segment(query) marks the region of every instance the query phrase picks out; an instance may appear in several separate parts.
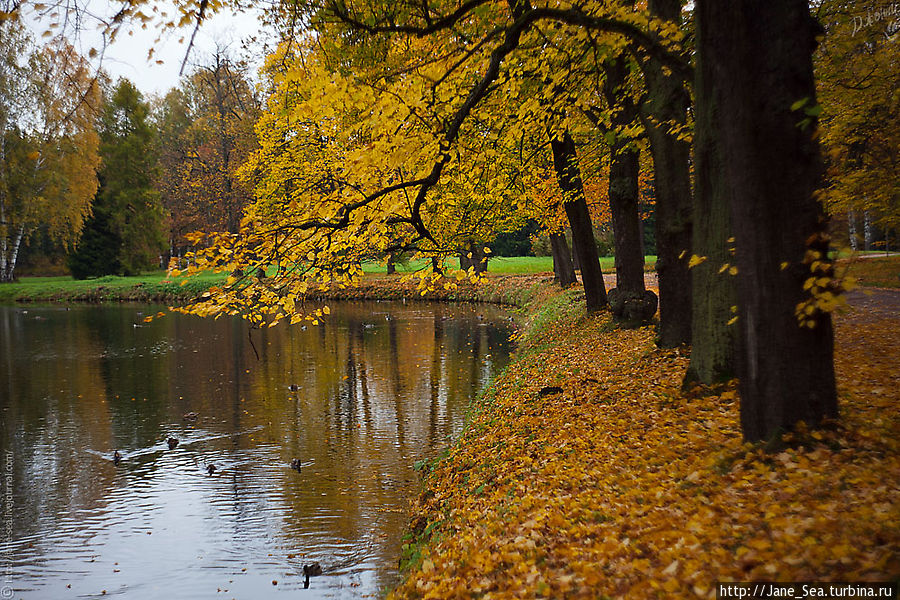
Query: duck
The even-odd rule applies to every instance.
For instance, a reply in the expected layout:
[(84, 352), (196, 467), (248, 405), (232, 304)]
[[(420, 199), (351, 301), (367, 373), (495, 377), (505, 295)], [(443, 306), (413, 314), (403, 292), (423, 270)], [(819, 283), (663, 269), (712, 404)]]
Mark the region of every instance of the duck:
[(117, 449), (114, 452), (113, 459), (114, 465), (118, 465), (122, 459), (122, 456)]
[(217, 471), (217, 467), (213, 464), (209, 464), (206, 469), (209, 475), (213, 474)]
[(322, 574), (322, 570), (321, 565), (317, 562), (303, 566), (304, 582), (304, 588), (307, 589), (309, 588), (309, 580), (311, 576), (318, 576)]
[(302, 471), (301, 470), (301, 460), (297, 458), (293, 458), (290, 464), (290, 467), (298, 472)]
[(291, 391), (298, 391), (300, 390), (300, 386), (297, 384), (290, 384), (287, 388)]
[(184, 414), (183, 417), (184, 420), (194, 420), (198, 418), (199, 414), (195, 412), (191, 411)]
[(167, 441), (168, 447), (171, 450), (175, 449), (178, 445), (180, 441), (176, 438), (172, 437), (168, 437)]

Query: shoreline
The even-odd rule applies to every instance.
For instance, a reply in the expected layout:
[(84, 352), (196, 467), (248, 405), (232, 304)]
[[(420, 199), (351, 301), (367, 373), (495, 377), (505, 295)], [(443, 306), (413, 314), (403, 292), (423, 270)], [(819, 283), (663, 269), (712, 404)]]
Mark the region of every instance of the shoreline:
[[(365, 300), (397, 300), (439, 302), (486, 303), (522, 307), (532, 299), (540, 286), (552, 286), (553, 273), (517, 274), (488, 274), (482, 283), (457, 282), (457, 288), (448, 290), (441, 287), (423, 294), (417, 289), (415, 280), (406, 279), (401, 275), (372, 275), (362, 278), (358, 285), (343, 288), (335, 287), (325, 291), (311, 291), (299, 297), (297, 302), (310, 302), (336, 300), (356, 301)], [(128, 302), (179, 305), (197, 297), (218, 282), (208, 279), (188, 280), (188, 284), (182, 287), (178, 282), (140, 282), (124, 286), (119, 278), (102, 278), (79, 283), (70, 290), (58, 285), (27, 293), (22, 285), (17, 288), (0, 289), (0, 303), (13, 304), (58, 303), (117, 303)], [(645, 277), (648, 287), (656, 288), (656, 273), (647, 271)], [(604, 278), (607, 289), (615, 286), (615, 274), (605, 273)], [(118, 279), (110, 286), (109, 279)]]
[[(476, 285), (460, 281), (455, 289), (448, 290), (441, 288), (423, 294), (417, 289), (415, 280), (406, 280), (401, 276), (366, 276), (355, 286), (343, 288), (335, 287), (325, 291), (311, 291), (298, 298), (298, 302), (308, 302), (334, 300), (407, 300), (449, 302), (476, 302), (520, 306), (529, 300), (536, 286), (552, 282), (552, 273), (532, 274), (499, 274), (486, 277), (484, 282)], [(115, 303), (130, 302), (177, 305), (188, 302), (219, 282), (208, 279), (189, 280), (183, 287), (174, 281), (123, 283), (120, 278), (102, 278), (78, 283), (74, 286), (54, 285), (29, 288), (20, 284), (16, 287), (0, 288), (0, 303), (11, 304), (56, 303)]]

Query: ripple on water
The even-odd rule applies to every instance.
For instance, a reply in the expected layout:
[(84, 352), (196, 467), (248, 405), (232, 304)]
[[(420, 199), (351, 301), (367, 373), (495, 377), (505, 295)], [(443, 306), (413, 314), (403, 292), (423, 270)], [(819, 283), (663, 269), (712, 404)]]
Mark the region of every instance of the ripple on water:
[[(0, 401), (16, 435), (0, 440), (14, 449), (14, 540), (0, 548), (9, 557), (16, 594), (27, 600), (125, 595), (129, 600), (168, 598), (274, 598), (303, 588), (302, 565), (319, 561), (326, 573), (313, 579), (303, 598), (357, 598), (376, 594), (395, 578), (406, 508), (418, 485), (412, 462), (436, 454), (462, 425), (467, 404), (501, 363), (494, 329), (482, 325), (470, 307), (380, 305), (333, 305), (331, 318), (321, 327), (280, 327), (253, 333), (260, 361), (248, 345), (246, 327), (234, 320), (204, 321), (176, 315), (135, 328), (135, 307), (88, 307), (47, 313), (39, 325), (20, 318), (14, 329), (0, 329), (0, 347), (17, 348), (0, 369), (10, 395)], [(199, 421), (184, 422), (181, 415), (199, 412)], [(300, 473), (289, 467), (294, 457), (302, 461)], [(171, 451), (165, 442), (169, 435), (180, 441)], [(117, 466), (111, 461), (117, 448), (124, 458)], [(0, 306), (0, 322), (9, 311)]]

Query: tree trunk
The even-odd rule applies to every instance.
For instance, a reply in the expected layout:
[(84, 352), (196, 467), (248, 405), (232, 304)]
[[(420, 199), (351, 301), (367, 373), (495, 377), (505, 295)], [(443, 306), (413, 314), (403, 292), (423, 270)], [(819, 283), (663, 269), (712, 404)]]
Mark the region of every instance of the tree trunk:
[(396, 273), (396, 263), (395, 265), (396, 256), (394, 252), (389, 253), (387, 258), (386, 273), (387, 275), (391, 275)]
[(863, 215), (864, 239), (864, 251), (871, 251), (874, 237), (873, 227), (869, 210), (864, 210)]
[(475, 273), (483, 273), (487, 272), (488, 261), (488, 257), (484, 251), (484, 247), (480, 244), (472, 240), (470, 243), (470, 250), (472, 258), (472, 265), (474, 268)]
[(482, 247), (473, 240), (469, 240), (466, 247), (459, 255), (460, 269), (465, 270), (472, 268), (475, 274), (487, 272), (487, 263), (488, 259)]
[(641, 250), (638, 202), (639, 153), (635, 150), (622, 148), (619, 143), (613, 145), (610, 165), (609, 184), (609, 200), (612, 219), (615, 247), (615, 259), (617, 282), (617, 289), (623, 292), (631, 292), (641, 294), (645, 291), (643, 268), (644, 260)]
[(858, 240), (855, 217), (855, 214), (853, 210), (850, 210), (847, 215), (849, 232), (848, 231), (850, 247), (854, 251), (858, 251)]
[(554, 281), (562, 287), (566, 288), (576, 283), (576, 276), (570, 253), (564, 233), (552, 233), (550, 237), (551, 250), (553, 259)]
[(581, 268), (582, 283), (585, 291), (587, 312), (595, 312), (606, 306), (607, 298), (590, 216), (585, 199), (582, 181), (574, 141), (567, 130), (561, 137), (555, 137), (551, 134), (551, 147), (554, 159), (554, 165), (560, 187), (565, 196), (564, 207), (572, 233), (574, 250)]
[(692, 253), (705, 261), (691, 268), (692, 286), (692, 348), (689, 368), (685, 377), (685, 384), (700, 383), (708, 385), (729, 380), (734, 376), (737, 327), (728, 323), (736, 315), (731, 310), (737, 303), (733, 277), (727, 272), (719, 273), (721, 266), (733, 261), (728, 240), (732, 235), (730, 204), (731, 190), (724, 174), (724, 164), (715, 134), (720, 122), (719, 109), (712, 94), (714, 88), (712, 63), (704, 56), (698, 56), (695, 74), (695, 79), (694, 187), (692, 252), (687, 252), (684, 258), (689, 258)]
[(17, 255), (24, 235), (25, 225), (20, 225), (18, 230), (10, 241), (11, 245), (4, 236), (3, 245), (2, 270), (0, 270), (0, 282), (10, 282), (14, 281), (14, 272), (17, 260)]
[(458, 256), (459, 262), (459, 268), (466, 271), (473, 266), (473, 262), (472, 257), (469, 256), (467, 251), (463, 250)]
[(805, 0), (766, 1), (762, 0), (698, 0), (698, 53), (712, 77), (712, 99), (723, 117), (714, 132), (724, 163), (736, 242), (740, 345), (738, 368), (740, 382), (742, 430), (747, 441), (772, 439), (802, 421), (814, 428), (825, 418), (838, 416), (833, 364), (833, 333), (830, 313), (820, 312), (811, 315), (812, 328), (801, 327), (795, 314), (796, 306), (812, 297), (802, 286), (811, 275), (830, 276), (831, 266), (825, 261), (822, 271), (812, 271), (812, 253), (820, 253), (817, 260), (827, 261), (828, 240), (822, 210), (814, 195), (821, 182), (822, 162), (817, 141), (815, 117), (790, 108), (804, 98), (806, 108), (817, 106), (811, 58), (818, 29)]
[[(677, 132), (670, 129), (685, 126), (690, 98), (682, 82), (671, 74), (666, 74), (658, 60), (650, 59), (643, 75), (648, 92), (648, 101), (643, 108), (648, 121), (647, 132), (654, 164), (656, 203), (656, 242), (660, 322), (658, 344), (663, 347), (674, 347), (691, 342), (692, 315), (692, 283), (688, 263), (692, 247), (692, 205), (690, 171), (690, 143), (676, 137)], [(651, 15), (681, 26), (681, 0), (651, 0), (649, 4)]]
[(605, 80), (603, 86), (604, 96), (612, 111), (612, 128), (617, 137), (610, 146), (609, 201), (613, 225), (617, 287), (620, 292), (642, 294), (645, 290), (643, 271), (644, 259), (641, 249), (638, 204), (639, 151), (629, 144), (630, 140), (619, 137), (620, 129), (633, 123), (638, 117), (637, 108), (627, 91), (623, 89), (628, 72), (626, 59), (623, 54), (604, 65)]

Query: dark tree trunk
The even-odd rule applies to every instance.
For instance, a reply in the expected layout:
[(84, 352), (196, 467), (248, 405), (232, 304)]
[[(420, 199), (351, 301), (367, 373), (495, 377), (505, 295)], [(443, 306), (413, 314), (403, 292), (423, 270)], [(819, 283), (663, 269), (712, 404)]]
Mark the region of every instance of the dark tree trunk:
[(805, 0), (733, 0), (729, 2), (697, 0), (699, 27), (698, 51), (714, 78), (713, 99), (723, 115), (715, 134), (720, 146), (729, 188), (736, 243), (740, 344), (738, 371), (740, 381), (742, 430), (747, 441), (771, 439), (801, 421), (815, 427), (825, 418), (838, 416), (833, 364), (833, 333), (830, 313), (812, 314), (812, 328), (801, 327), (795, 314), (797, 305), (811, 298), (802, 285), (811, 275), (811, 253), (819, 252), (824, 261), (828, 243), (822, 210), (814, 195), (821, 182), (822, 163), (816, 136), (816, 119), (790, 107), (805, 98), (807, 107), (815, 106), (815, 89), (811, 58), (818, 29)]
[(655, 294), (646, 290), (643, 271), (644, 263), (639, 212), (639, 152), (626, 138), (620, 137), (621, 129), (634, 123), (639, 117), (638, 109), (625, 85), (628, 73), (628, 63), (625, 55), (621, 55), (604, 65), (604, 76), (603, 93), (612, 112), (612, 131), (616, 136), (610, 147), (609, 200), (614, 234), (617, 287), (610, 291), (608, 299), (613, 314), (621, 321), (635, 325), (648, 322), (656, 312), (658, 302)]
[[(643, 270), (644, 260), (641, 247), (638, 201), (639, 150), (628, 144), (628, 140), (617, 137), (610, 147), (609, 202), (613, 225), (617, 287), (620, 292), (642, 294), (645, 290)], [(626, 57), (622, 55), (606, 64), (604, 68), (605, 76), (603, 91), (607, 101), (612, 110), (612, 126), (614, 130), (631, 124), (638, 118), (638, 110), (627, 90), (623, 89), (628, 74)]]
[(483, 246), (479, 245), (473, 240), (469, 240), (467, 251), (459, 255), (460, 269), (467, 270), (472, 267), (475, 273), (486, 273), (488, 258), (484, 251)]
[(462, 270), (467, 270), (473, 266), (473, 261), (466, 251), (462, 251), (458, 256), (459, 262), (459, 268)]
[(694, 192), (692, 253), (686, 253), (685, 258), (695, 255), (706, 260), (691, 269), (692, 287), (692, 347), (690, 363), (685, 379), (685, 384), (700, 383), (708, 385), (725, 381), (734, 377), (737, 327), (728, 323), (736, 314), (731, 310), (737, 303), (734, 280), (727, 271), (720, 273), (721, 266), (734, 261), (729, 248), (734, 245), (727, 240), (733, 235), (730, 208), (730, 189), (724, 173), (724, 166), (720, 148), (715, 135), (720, 122), (719, 109), (713, 97), (713, 75), (710, 61), (703, 56), (698, 56), (695, 74)]
[[(660, 320), (658, 344), (663, 347), (674, 347), (691, 342), (692, 313), (692, 284), (688, 263), (692, 247), (692, 205), (690, 171), (690, 146), (687, 141), (677, 139), (677, 129), (685, 125), (690, 98), (682, 82), (671, 74), (666, 74), (658, 60), (650, 59), (643, 75), (648, 92), (648, 100), (643, 109), (648, 122), (646, 128), (654, 164), (656, 203), (656, 241)], [(681, 0), (649, 0), (649, 10), (654, 16), (681, 26)]]
[(393, 275), (396, 271), (396, 264), (395, 266), (396, 255), (393, 253), (389, 253), (387, 260), (387, 266), (386, 271), (388, 275)]
[(565, 196), (564, 207), (572, 233), (573, 247), (581, 268), (582, 283), (585, 291), (587, 312), (595, 312), (603, 308), (607, 302), (606, 293), (590, 216), (587, 206), (574, 142), (567, 130), (559, 139), (551, 135), (551, 147), (554, 159), (554, 165), (560, 187)]
[(488, 261), (488, 257), (484, 251), (484, 246), (473, 241), (470, 241), (470, 250), (472, 258), (472, 264), (476, 273), (483, 273), (487, 272)]
[(609, 189), (609, 200), (612, 219), (615, 245), (615, 261), (617, 281), (617, 290), (642, 294), (645, 290), (643, 269), (644, 259), (641, 249), (638, 197), (639, 154), (636, 150), (622, 148), (620, 144), (615, 144), (611, 149), (613, 153), (610, 160)]
[(432, 269), (435, 273), (443, 274), (444, 271), (443, 266), (443, 259), (436, 257), (431, 257), (431, 261)]
[(551, 250), (553, 259), (554, 281), (564, 288), (568, 287), (576, 283), (576, 276), (570, 253), (564, 233), (552, 233), (550, 237)]
[[(581, 271), (581, 267), (579, 263), (578, 255), (574, 250), (574, 238), (573, 243), (570, 249), (570, 255), (574, 270), (577, 271)], [(598, 253), (598, 261), (599, 259), (599, 251)], [(593, 225), (592, 228), (593, 231)]]

